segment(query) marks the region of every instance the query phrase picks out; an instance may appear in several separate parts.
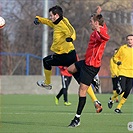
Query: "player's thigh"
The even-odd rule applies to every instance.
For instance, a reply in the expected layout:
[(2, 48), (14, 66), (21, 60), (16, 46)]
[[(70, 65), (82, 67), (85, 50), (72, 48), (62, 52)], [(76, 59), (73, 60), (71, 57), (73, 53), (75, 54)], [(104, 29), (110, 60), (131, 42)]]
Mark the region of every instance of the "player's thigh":
[(63, 57), (63, 55), (54, 54), (52, 55), (48, 55), (47, 57), (43, 58), (43, 62), (44, 66), (67, 66), (65, 63), (65, 61)]
[(116, 89), (118, 86), (118, 79), (119, 81), (118, 77), (114, 77), (116, 78), (112, 78), (113, 90), (117, 90)]
[(67, 68), (68, 72), (72, 74), (77, 72), (77, 69), (74, 63)]
[(81, 69), (80, 76), (80, 82), (86, 85), (91, 86), (89, 85), (93, 82), (92, 81), (96, 75), (99, 71), (100, 68), (96, 68), (91, 66), (83, 65)]
[(130, 92), (132, 88), (132, 78), (126, 78), (126, 85), (125, 92), (123, 96), (125, 98), (127, 98), (130, 93)]
[(118, 81), (123, 92), (124, 90), (125, 92), (126, 86), (126, 77), (124, 76), (119, 76), (119, 80)]
[(69, 73), (73, 74), (77, 72), (81, 72), (80, 71), (84, 63), (84, 60), (79, 60), (81, 61), (78, 61), (74, 63), (67, 68), (68, 72), (71, 72)]

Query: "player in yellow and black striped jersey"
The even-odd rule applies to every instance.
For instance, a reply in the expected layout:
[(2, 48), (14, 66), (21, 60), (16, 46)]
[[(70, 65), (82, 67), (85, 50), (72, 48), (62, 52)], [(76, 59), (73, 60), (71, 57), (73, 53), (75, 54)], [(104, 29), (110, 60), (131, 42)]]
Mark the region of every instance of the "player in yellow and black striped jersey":
[(43, 58), (43, 64), (44, 68), (45, 78), (43, 81), (38, 81), (37, 84), (41, 87), (43, 87), (47, 89), (52, 89), (51, 82), (51, 73), (52, 66), (64, 66), (68, 67), (69, 66), (73, 63), (77, 61), (75, 48), (73, 42), (76, 38), (76, 34), (75, 30), (71, 24), (70, 23), (68, 19), (63, 16), (63, 11), (61, 7), (59, 6), (53, 6), (53, 7), (49, 9), (49, 18), (51, 19), (40, 17), (41, 16), (36, 16), (34, 22), (37, 25), (41, 23), (42, 24), (48, 25), (49, 27), (53, 28), (53, 42), (50, 49), (55, 53), (51, 55), (49, 55)]
[(133, 72), (133, 34), (131, 34), (126, 37), (127, 43), (127, 44), (121, 46), (118, 50), (116, 54), (114, 55), (113, 60), (118, 66), (118, 74), (119, 76), (118, 87), (116, 91), (117, 92), (113, 94), (110, 99), (108, 103), (108, 107), (111, 108), (112, 108), (114, 101), (114, 100), (116, 97), (124, 92), (123, 96), (115, 110), (116, 113), (122, 113), (121, 109), (122, 105), (126, 102), (128, 96), (129, 96), (131, 88), (132, 88)]
[[(116, 91), (118, 80), (119, 79), (118, 76), (118, 67), (116, 63), (114, 63), (113, 59), (113, 55), (112, 58), (110, 60), (110, 69), (112, 81), (113, 89), (113, 94), (117, 92)], [(118, 49), (116, 49), (118, 48), (114, 49), (114, 55), (116, 53)], [(117, 96), (115, 100), (117, 103), (119, 101)]]

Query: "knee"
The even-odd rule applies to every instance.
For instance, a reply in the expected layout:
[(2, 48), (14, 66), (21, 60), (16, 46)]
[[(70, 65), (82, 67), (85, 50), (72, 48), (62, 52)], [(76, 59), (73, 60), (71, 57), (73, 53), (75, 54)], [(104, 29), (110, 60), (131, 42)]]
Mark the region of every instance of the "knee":
[(46, 58), (43, 58), (43, 65), (45, 69), (50, 70), (51, 70), (51, 67), (47, 61)]
[(81, 97), (85, 97), (87, 92), (88, 87), (80, 87), (79, 90), (79, 96)]
[(125, 90), (123, 96), (123, 97), (127, 99), (128, 95), (129, 97), (130, 91), (129, 90)]
[(123, 93), (123, 90), (118, 88), (116, 90), (117, 94), (119, 94), (119, 95)]
[(73, 74), (72, 70), (70, 70), (72, 69), (68, 67), (67, 70), (70, 74)]
[(71, 74), (78, 72), (77, 71), (76, 66), (75, 68), (75, 64), (70, 65), (67, 69), (67, 71)]
[(67, 88), (63, 88), (63, 94), (66, 94), (67, 92)]

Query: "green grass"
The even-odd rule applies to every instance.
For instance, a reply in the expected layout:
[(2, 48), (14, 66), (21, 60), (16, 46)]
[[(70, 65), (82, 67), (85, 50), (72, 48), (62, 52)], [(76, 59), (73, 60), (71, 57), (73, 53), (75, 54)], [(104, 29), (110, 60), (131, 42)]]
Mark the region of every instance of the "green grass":
[(100, 100), (103, 106), (103, 112), (99, 114), (95, 113), (95, 109), (90, 99), (90, 97), (87, 97), (87, 102), (82, 114), (81, 119), (81, 124), (79, 127), (75, 128), (69, 128), (67, 127), (68, 125), (75, 115), (78, 101), (78, 96), (76, 95), (69, 95), (69, 101), (72, 102), (72, 105), (68, 107), (63, 105), (63, 99), (61, 98), (58, 106), (57, 107), (54, 103), (54, 95), (1, 95), (0, 98), (0, 133), (128, 133), (127, 125), (129, 121), (130, 122), (133, 121), (133, 110), (132, 105), (133, 95), (130, 95), (127, 101), (123, 106), (122, 109), (123, 113), (121, 114), (116, 114), (115, 115), (114, 110), (118, 103), (114, 103), (114, 105), (112, 109), (108, 109), (107, 104), (108, 100), (111, 95), (112, 94), (97, 94), (98, 99)]

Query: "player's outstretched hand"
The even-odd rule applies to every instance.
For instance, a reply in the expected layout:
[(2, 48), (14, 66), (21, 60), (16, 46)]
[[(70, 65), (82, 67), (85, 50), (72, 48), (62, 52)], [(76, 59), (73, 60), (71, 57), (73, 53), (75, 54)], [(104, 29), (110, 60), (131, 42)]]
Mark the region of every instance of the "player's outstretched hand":
[(37, 17), (36, 19), (35, 17), (34, 23), (35, 25), (39, 25), (40, 24)]
[(102, 8), (99, 6), (97, 6), (96, 11), (97, 14), (101, 14)]

